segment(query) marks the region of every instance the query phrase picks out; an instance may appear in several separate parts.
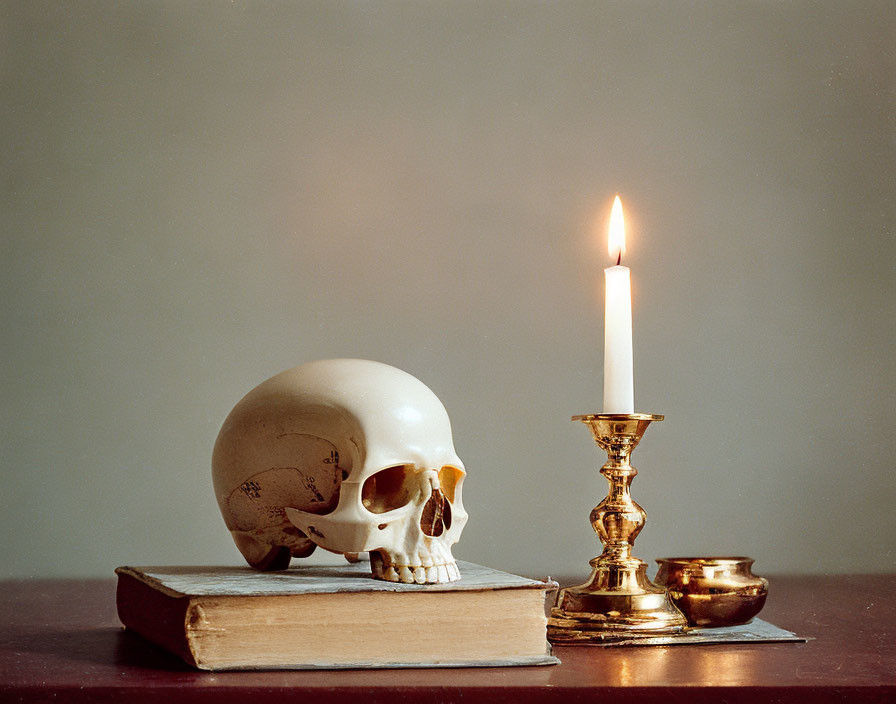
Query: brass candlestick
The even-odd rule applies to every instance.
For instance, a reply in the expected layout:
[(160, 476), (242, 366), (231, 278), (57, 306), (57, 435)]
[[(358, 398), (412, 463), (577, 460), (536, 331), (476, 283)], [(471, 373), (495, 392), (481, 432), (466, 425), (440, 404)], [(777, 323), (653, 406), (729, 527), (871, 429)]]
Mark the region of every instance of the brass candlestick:
[(548, 639), (557, 644), (595, 644), (682, 632), (688, 622), (672, 602), (666, 589), (651, 582), (646, 575), (646, 563), (631, 555), (633, 544), (646, 522), (646, 512), (630, 497), (630, 485), (637, 472), (628, 459), (651, 422), (664, 420), (662, 415), (636, 414), (590, 414), (574, 416), (572, 420), (587, 424), (599, 446), (607, 452), (608, 460), (599, 471), (609, 480), (609, 495), (591, 512), (591, 523), (604, 545), (603, 553), (589, 561), (594, 571), (584, 584), (561, 590), (548, 622)]

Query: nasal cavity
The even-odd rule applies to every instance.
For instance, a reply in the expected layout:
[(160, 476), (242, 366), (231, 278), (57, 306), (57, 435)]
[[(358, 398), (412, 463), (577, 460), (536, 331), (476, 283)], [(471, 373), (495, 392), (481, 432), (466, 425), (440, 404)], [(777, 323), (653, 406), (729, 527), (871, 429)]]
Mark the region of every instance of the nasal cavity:
[(445, 522), (444, 520), (446, 500), (444, 496), (439, 489), (434, 489), (430, 498), (424, 506), (420, 522), (421, 528), (424, 534), (431, 537), (436, 537), (441, 535), (445, 529)]

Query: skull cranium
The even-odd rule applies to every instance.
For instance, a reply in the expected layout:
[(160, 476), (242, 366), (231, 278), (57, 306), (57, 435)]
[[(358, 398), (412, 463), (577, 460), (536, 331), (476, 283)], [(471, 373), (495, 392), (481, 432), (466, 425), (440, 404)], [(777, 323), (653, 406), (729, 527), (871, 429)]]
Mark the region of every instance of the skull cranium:
[(425, 583), (454, 581), (460, 577), (450, 549), (458, 540), (467, 519), (461, 496), (465, 470), (454, 449), (449, 419), (440, 401), (421, 381), (399, 369), (375, 362), (343, 359), (312, 362), (284, 372), (259, 385), (238, 403), (222, 426), (213, 454), (213, 474), (219, 505), (236, 544), (251, 566), (261, 569), (284, 569), (292, 556), (307, 557), (316, 546), (349, 556), (369, 551), (373, 576), (390, 581)]

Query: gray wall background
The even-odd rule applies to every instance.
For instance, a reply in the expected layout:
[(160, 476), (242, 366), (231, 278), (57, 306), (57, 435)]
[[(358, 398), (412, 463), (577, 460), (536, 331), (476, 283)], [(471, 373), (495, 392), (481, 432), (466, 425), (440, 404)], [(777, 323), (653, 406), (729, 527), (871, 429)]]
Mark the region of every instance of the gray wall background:
[(470, 470), (465, 497), (471, 518), (456, 556), (527, 574), (584, 574), (599, 545), (588, 523), (589, 510), (605, 493), (601, 454), (572, 414), (600, 411), (602, 388), (602, 289), (606, 219), (614, 192), (625, 202), (634, 286), (636, 408), (667, 415), (635, 454), (635, 495), (650, 515), (635, 554), (749, 554), (758, 573), (884, 571), (895, 568), (894, 404), (896, 3), (888, 2), (647, 2), (3, 3), (0, 27), (3, 402), (0, 570), (4, 576), (107, 575), (117, 564), (240, 563), (214, 502), (209, 474), (211, 448), (222, 419), (245, 392), (270, 375), (310, 359), (348, 355), (383, 360), (419, 376), (440, 396), (452, 416), (458, 451)]

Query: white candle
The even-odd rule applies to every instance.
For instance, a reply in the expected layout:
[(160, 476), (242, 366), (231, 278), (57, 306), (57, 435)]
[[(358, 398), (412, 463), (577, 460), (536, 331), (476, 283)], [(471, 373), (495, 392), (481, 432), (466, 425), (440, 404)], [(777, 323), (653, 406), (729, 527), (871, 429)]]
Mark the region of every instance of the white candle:
[(610, 256), (617, 261), (616, 265), (605, 269), (605, 328), (603, 413), (630, 414), (634, 412), (631, 295), (630, 268), (621, 265), (621, 258), (625, 251), (625, 236), (621, 200), (616, 196), (613, 206), (610, 221), (608, 249)]

